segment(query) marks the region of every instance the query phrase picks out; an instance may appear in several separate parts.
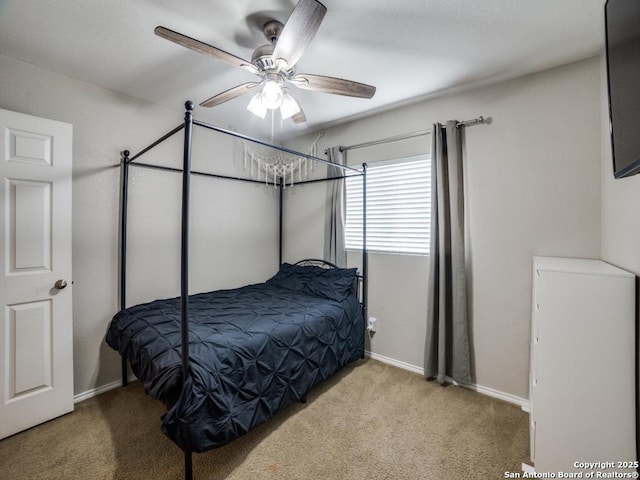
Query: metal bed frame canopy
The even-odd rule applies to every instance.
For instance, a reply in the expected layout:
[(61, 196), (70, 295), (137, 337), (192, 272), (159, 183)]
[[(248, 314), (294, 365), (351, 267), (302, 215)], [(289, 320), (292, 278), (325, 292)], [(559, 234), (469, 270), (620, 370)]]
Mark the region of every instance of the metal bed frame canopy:
[[(181, 261), (180, 274), (182, 369), (183, 379), (187, 376), (189, 365), (189, 324), (188, 320), (189, 302), (188, 297), (189, 265), (189, 220), (190, 198), (190, 175), (198, 175), (217, 178), (264, 184), (261, 180), (194, 171), (191, 168), (192, 140), (193, 127), (198, 126), (268, 147), (312, 161), (331, 165), (344, 171), (341, 176), (299, 181), (295, 185), (344, 179), (349, 174), (363, 177), (363, 233), (361, 301), (363, 317), (367, 319), (368, 281), (368, 258), (366, 244), (366, 192), (367, 164), (363, 163), (361, 169), (335, 163), (242, 134), (199, 121), (193, 118), (194, 103), (188, 100), (185, 104), (185, 121), (131, 157), (129, 150), (122, 151), (121, 168), (121, 211), (120, 246), (120, 309), (126, 309), (126, 273), (128, 185), (129, 167), (134, 166), (182, 173), (181, 244)], [(137, 162), (136, 160), (183, 129), (184, 130), (183, 169)], [(284, 180), (280, 176), (277, 186), (279, 190), (279, 264), (282, 264)], [(192, 452), (185, 449), (185, 480), (192, 480)], [(128, 371), (126, 358), (122, 356), (122, 385), (126, 386), (128, 382)]]

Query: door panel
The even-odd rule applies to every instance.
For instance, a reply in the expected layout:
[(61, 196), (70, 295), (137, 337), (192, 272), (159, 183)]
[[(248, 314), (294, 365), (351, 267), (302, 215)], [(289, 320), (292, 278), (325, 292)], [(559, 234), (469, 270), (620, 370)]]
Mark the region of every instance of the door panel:
[(8, 188), (9, 198), (6, 204), (7, 215), (10, 219), (8, 233), (10, 240), (7, 253), (10, 258), (10, 273), (20, 273), (29, 271), (40, 270), (51, 271), (50, 257), (52, 237), (51, 226), (51, 182), (31, 182), (8, 179), (9, 184)]
[[(72, 125), (0, 109), (0, 222), (3, 232), (0, 238), (0, 326), (0, 439), (73, 410), (72, 302), (71, 255), (71, 193)], [(56, 280), (66, 280), (66, 289), (55, 288)]]
[(18, 130), (6, 127), (7, 143), (7, 160), (14, 162), (41, 165), (52, 165), (52, 136), (38, 133)]
[(52, 312), (51, 300), (11, 306), (7, 308), (8, 314), (7, 357), (5, 361), (10, 368), (8, 382), (9, 390), (7, 394), (7, 402), (18, 400), (21, 396), (36, 393), (40, 390), (52, 388), (53, 364), (51, 356), (52, 328), (51, 322)]

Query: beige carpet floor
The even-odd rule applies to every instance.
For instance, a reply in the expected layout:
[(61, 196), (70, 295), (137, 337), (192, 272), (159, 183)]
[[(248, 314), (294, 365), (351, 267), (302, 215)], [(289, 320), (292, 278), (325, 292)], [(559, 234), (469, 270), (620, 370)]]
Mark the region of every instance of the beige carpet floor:
[[(519, 472), (522, 463), (528, 461), (528, 416), (519, 407), (458, 387), (426, 382), (421, 376), (371, 360), (363, 360), (349, 366), (310, 392), (307, 404), (295, 404), (246, 435), (224, 447), (194, 456), (194, 479), (262, 480), (267, 479), (393, 480), (404, 479), (504, 479), (504, 472)], [(15, 480), (179, 479), (183, 478), (183, 453), (160, 430), (160, 417), (164, 412), (163, 404), (145, 395), (138, 382), (77, 404), (73, 413), (0, 441), (0, 478)]]

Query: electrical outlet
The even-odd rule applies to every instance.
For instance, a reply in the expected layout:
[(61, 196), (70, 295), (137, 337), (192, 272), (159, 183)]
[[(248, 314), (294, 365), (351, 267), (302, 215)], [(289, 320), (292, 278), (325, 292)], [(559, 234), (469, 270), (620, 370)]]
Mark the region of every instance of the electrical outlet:
[(367, 330), (371, 332), (375, 332), (376, 331), (376, 327), (377, 319), (376, 317), (369, 316), (368, 319), (367, 326)]

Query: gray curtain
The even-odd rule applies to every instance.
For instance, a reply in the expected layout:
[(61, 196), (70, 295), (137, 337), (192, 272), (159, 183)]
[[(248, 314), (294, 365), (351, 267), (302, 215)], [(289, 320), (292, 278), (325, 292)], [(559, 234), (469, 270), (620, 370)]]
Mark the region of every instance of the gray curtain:
[(464, 234), (464, 205), (461, 132), (456, 121), (447, 121), (446, 132), (439, 123), (433, 125), (432, 136), (432, 198), (431, 237), (429, 259), (429, 267), (427, 317), (427, 331), (425, 349), (425, 375), (427, 379), (435, 379), (444, 384), (446, 376), (462, 384), (471, 384), (467, 312)]
[[(346, 267), (347, 263), (344, 234), (344, 228), (346, 203), (345, 198), (346, 195), (344, 179), (327, 182), (325, 220), (324, 255), (324, 259), (333, 263), (340, 267)], [(330, 162), (340, 165), (346, 165), (346, 153), (341, 151), (339, 146), (335, 146), (328, 149), (328, 158)], [(344, 174), (343, 169), (329, 165), (327, 167), (327, 178), (338, 177)]]

